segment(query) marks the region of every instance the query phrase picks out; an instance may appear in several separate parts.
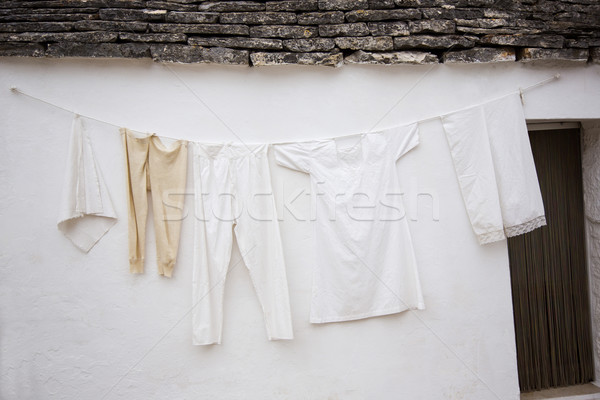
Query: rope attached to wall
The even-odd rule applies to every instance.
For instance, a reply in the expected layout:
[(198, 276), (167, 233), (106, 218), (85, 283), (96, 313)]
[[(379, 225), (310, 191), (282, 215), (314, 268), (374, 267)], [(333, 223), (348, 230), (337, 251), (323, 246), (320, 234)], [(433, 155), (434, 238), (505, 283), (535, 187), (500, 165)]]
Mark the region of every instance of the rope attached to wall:
[[(15, 86), (8, 88), (12, 93), (25, 96), (32, 99), (56, 108), (71, 114), (78, 115), (83, 118), (91, 120), (119, 128), (123, 127), (124, 125), (115, 123), (88, 115), (69, 109), (57, 104), (28, 93)], [(524, 105), (523, 93), (525, 92), (558, 80), (561, 76), (560, 73), (556, 73), (555, 75), (531, 85), (518, 89), (521, 99)], [(458, 109), (451, 112), (440, 115), (419, 120), (413, 122), (422, 123), (438, 119), (443, 116), (455, 112), (462, 110)], [(483, 103), (500, 99), (514, 93), (514, 90), (504, 95), (482, 102)], [(176, 140), (182, 139), (165, 135), (157, 134), (158, 137)], [(466, 109), (471, 108), (472, 106), (463, 108)], [(238, 135), (234, 135), (239, 139), (241, 140)], [(221, 117), (217, 119), (221, 122)], [(137, 130), (133, 130), (137, 132), (142, 132)], [(343, 135), (347, 137), (352, 135)], [(227, 125), (226, 127), (231, 130)]]

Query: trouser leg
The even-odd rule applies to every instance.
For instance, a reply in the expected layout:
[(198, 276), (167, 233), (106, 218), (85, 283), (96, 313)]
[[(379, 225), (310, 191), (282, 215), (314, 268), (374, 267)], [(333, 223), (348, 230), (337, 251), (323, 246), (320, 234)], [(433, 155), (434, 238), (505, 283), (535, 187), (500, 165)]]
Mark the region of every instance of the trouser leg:
[(184, 196), (187, 176), (187, 142), (181, 141), (175, 142), (169, 150), (165, 148), (158, 137), (154, 136), (150, 138), (149, 163), (148, 169), (151, 186), (158, 270), (159, 274), (167, 277), (171, 277), (176, 262), (180, 238), (181, 222), (183, 215)]
[(245, 208), (236, 221), (235, 231), (238, 244), (244, 261), (248, 269), (263, 311), (267, 333), (269, 340), (286, 339), (293, 339), (293, 334), (289, 301), (288, 287), (282, 246), (270, 178), (268, 162), (266, 152), (240, 161), (237, 168), (238, 173), (237, 184), (238, 194), (243, 197)]
[(148, 138), (137, 138), (125, 129), (121, 129), (125, 152), (128, 201), (128, 235), (129, 255), (130, 273), (142, 273), (144, 269), (145, 235), (146, 223), (148, 207), (147, 200), (147, 167), (148, 145)]
[(194, 155), (195, 216), (194, 264), (193, 277), (193, 343), (196, 345), (221, 344), (223, 317), (223, 301), (224, 287), (231, 255), (232, 241), (232, 215), (231, 200), (228, 194), (230, 190), (228, 175), (228, 163), (217, 160), (204, 159)]

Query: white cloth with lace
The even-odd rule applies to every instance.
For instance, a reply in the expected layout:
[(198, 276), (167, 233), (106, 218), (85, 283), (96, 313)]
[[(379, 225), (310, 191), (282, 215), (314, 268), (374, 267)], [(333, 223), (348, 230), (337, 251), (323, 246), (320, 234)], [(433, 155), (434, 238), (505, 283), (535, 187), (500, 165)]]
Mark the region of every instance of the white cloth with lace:
[(489, 102), (442, 116), (442, 121), (467, 212), (474, 231), (480, 244), (490, 243), (531, 231), (546, 224), (544, 207), (528, 135), (527, 127), (520, 97), (518, 92)]

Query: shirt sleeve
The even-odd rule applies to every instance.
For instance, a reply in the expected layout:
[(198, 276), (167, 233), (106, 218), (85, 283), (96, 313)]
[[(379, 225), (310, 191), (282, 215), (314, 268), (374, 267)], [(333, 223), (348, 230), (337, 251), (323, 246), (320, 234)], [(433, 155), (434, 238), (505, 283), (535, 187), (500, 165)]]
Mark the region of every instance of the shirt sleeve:
[(285, 144), (279, 144), (273, 145), (275, 159), (278, 164), (291, 169), (307, 173), (310, 173), (310, 167), (311, 149), (309, 143), (287, 143)]
[(393, 128), (383, 132), (388, 148), (394, 159), (396, 161), (419, 144), (419, 133), (418, 124), (415, 123), (410, 125)]

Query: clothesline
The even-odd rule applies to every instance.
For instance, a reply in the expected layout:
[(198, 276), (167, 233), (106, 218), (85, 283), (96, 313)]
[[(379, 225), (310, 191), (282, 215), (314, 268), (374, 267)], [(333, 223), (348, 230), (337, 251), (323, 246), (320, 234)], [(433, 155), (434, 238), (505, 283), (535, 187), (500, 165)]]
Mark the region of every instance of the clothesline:
[[(524, 105), (523, 93), (525, 92), (552, 82), (560, 78), (560, 73), (557, 73), (551, 77), (528, 86), (524, 88), (519, 88), (518, 91), (520, 95), (521, 101)], [(417, 121), (417, 123), (422, 123), (430, 121), (439, 119), (444, 116), (457, 112), (463, 111), (469, 109), (475, 105), (471, 105), (463, 108), (439, 115), (431, 117)], [(485, 101), (484, 103), (492, 102), (501, 99), (514, 93), (516, 91), (513, 91), (506, 94)]]
[[(125, 127), (123, 126), (109, 121), (100, 119), (92, 116), (80, 113), (57, 104), (25, 92), (14, 85), (13, 87), (10, 87), (11, 92), (22, 95), (75, 115), (91, 120), (119, 128)], [(522, 102), (524, 92), (525, 92), (552, 82), (560, 78), (560, 73), (556, 73), (556, 74), (548, 78), (523, 88), (518, 89)], [(465, 110), (475, 106), (475, 104), (470, 106), (442, 114), (426, 118), (411, 122), (412, 123), (422, 123), (439, 119), (445, 115)], [(491, 102), (513, 94), (514, 90), (503, 95), (481, 102), (484, 103)], [(157, 134), (156, 136), (163, 138), (175, 140), (179, 140), (182, 138), (177, 138), (165, 135)], [(351, 134), (349, 135), (342, 135), (345, 136), (353, 136), (357, 134)], [(140, 132), (142, 131), (134, 130), (136, 132)], [(281, 143), (289, 143), (287, 142), (278, 142)]]
[[(35, 100), (46, 104), (74, 115), (108, 125), (119, 128), (123, 128), (123, 125), (120, 125), (88, 115), (80, 113), (57, 104), (43, 99), (25, 92), (18, 88), (14, 86), (10, 88), (11, 92), (25, 96)], [(155, 135), (164, 138), (176, 140), (178, 140), (181, 138), (176, 138), (164, 135)]]

